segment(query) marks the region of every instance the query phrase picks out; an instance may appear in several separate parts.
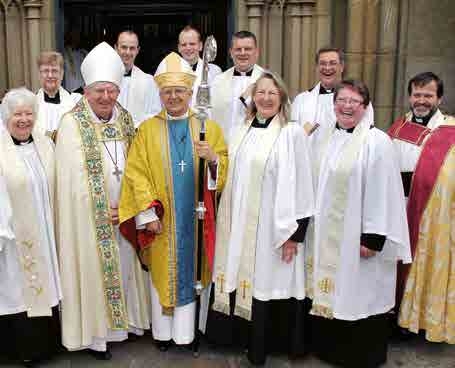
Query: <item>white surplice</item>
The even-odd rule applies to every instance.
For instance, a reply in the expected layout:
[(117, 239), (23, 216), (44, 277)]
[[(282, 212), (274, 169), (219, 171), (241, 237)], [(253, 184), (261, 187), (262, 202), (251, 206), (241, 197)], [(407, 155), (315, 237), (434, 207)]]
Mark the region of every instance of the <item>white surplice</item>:
[[(387, 312), (395, 306), (396, 263), (399, 259), (406, 263), (411, 261), (404, 195), (397, 161), (391, 140), (386, 134), (375, 128), (368, 130), (368, 134), (348, 180), (347, 203), (343, 220), (343, 232), (339, 246), (339, 259), (335, 279), (335, 288), (333, 310), (333, 317), (342, 320), (356, 320)], [(341, 150), (350, 142), (353, 135), (341, 129), (335, 129), (329, 140), (321, 165), (316, 202), (314, 263), (315, 281), (318, 271), (319, 243), (327, 228), (328, 211), (335, 196), (327, 190), (329, 177), (339, 163)], [(382, 251), (369, 258), (360, 258), (360, 238), (362, 233), (372, 233), (385, 236), (386, 240)], [(319, 287), (315, 283), (314, 288)]]
[[(287, 123), (281, 130), (274, 144), (266, 163), (261, 188), (256, 189), (261, 192), (259, 219), (257, 231), (253, 286), (253, 297), (259, 300), (284, 299), (294, 297), (301, 300), (305, 297), (304, 248), (300, 245), (297, 253), (290, 265), (282, 261), (282, 245), (297, 230), (298, 224), (295, 220), (313, 216), (313, 193), (311, 177), (311, 169), (307, 151), (307, 139), (302, 128), (293, 123)], [(261, 143), (261, 137), (266, 129), (260, 128), (250, 128), (240, 146), (235, 159), (231, 164), (235, 166), (233, 170), (231, 228), (228, 246), (224, 288), (225, 292), (231, 292), (237, 288), (241, 253), (241, 245), (246, 229), (246, 225), (250, 220), (246, 216), (249, 203), (247, 189), (255, 152)], [(218, 275), (214, 272), (213, 279), (216, 283)], [(286, 225), (293, 224), (291, 228)]]
[(247, 105), (251, 100), (247, 89), (259, 78), (263, 71), (260, 66), (254, 65), (251, 77), (245, 76), (234, 76), (234, 67), (215, 77), (211, 87), (211, 93), (212, 101), (211, 118), (222, 127), (226, 142), (229, 143), (231, 136), (237, 126), (244, 122), (246, 115), (246, 107), (239, 98), (243, 96)]
[(76, 92), (71, 94), (61, 87), (59, 89), (60, 103), (56, 104), (45, 102), (43, 89), (40, 89), (37, 94), (38, 106), (38, 111), (34, 131), (39, 130), (42, 134), (46, 134), (49, 136), (50, 132), (53, 132), (57, 130), (60, 124), (62, 116), (72, 109), (82, 96)]
[[(191, 106), (195, 108), (196, 104), (197, 91), (202, 79), (203, 63), (202, 59), (200, 58), (199, 58), (197, 63), (196, 72), (195, 70), (196, 75), (196, 79), (193, 85), (193, 94), (192, 99)], [(208, 74), (208, 80), (207, 82), (210, 88), (216, 76), (222, 73), (222, 71), (220, 67), (215, 64), (209, 63), (208, 65), (209, 69)]]
[[(55, 307), (62, 298), (62, 294), (56, 248), (54, 226), (54, 214), (51, 207), (51, 192), (49, 194), (48, 179), (34, 142), (15, 146), (18, 159), (23, 161), (27, 175), (26, 179), (31, 194), (32, 200), (28, 211), (34, 211), (34, 215), (29, 218), (13, 218), (11, 222), (20, 221), (32, 221), (36, 218), (39, 231), (39, 250), (45, 262), (44, 269), (48, 271), (48, 286), (47, 290), (50, 306)], [(27, 307), (22, 292), (25, 275), (22, 269), (20, 257), (15, 240), (9, 240), (0, 253), (0, 314), (12, 314), (26, 311)], [(8, 164), (2, 164), (2, 175), (6, 177), (17, 175), (13, 161)], [(2, 181), (1, 191), (8, 191), (10, 196), (17, 196), (22, 195), (13, 188), (6, 188)], [(8, 203), (2, 204), (3, 212), (8, 207)], [(11, 234), (7, 234), (7, 238), (11, 238)], [(8, 134), (5, 130), (2, 134)]]
[(142, 70), (135, 66), (134, 65), (130, 76), (124, 76), (122, 80), (118, 102), (131, 114), (136, 128), (144, 121), (159, 113), (162, 109), (159, 93), (159, 90), (152, 75), (144, 73)]
[(327, 132), (335, 126), (336, 118), (334, 111), (333, 93), (320, 94), (320, 82), (311, 90), (305, 91), (296, 96), (292, 104), (292, 109), (291, 116), (292, 120), (298, 122), (303, 128), (307, 122), (312, 125), (316, 124), (320, 125), (312, 133), (308, 135), (309, 147), (309, 152), (310, 158), (313, 164), (313, 179), (316, 190), (318, 176), (319, 160), (321, 152), (321, 148), (323, 145), (322, 140), (327, 136)]

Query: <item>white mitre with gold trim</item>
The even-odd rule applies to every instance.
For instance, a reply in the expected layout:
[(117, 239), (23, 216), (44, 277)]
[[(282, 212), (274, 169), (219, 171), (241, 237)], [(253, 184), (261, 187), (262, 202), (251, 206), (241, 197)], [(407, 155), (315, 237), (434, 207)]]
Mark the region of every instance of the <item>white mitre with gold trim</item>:
[(160, 90), (161, 89), (167, 87), (185, 87), (191, 90), (196, 77), (196, 75), (187, 61), (186, 61), (175, 52), (172, 52), (164, 58), (159, 65), (155, 73), (154, 78)]
[(92, 49), (86, 56), (81, 65), (81, 73), (86, 84), (87, 87), (96, 82), (112, 82), (120, 88), (124, 73), (125, 73), (125, 67), (118, 53), (106, 42), (102, 42)]

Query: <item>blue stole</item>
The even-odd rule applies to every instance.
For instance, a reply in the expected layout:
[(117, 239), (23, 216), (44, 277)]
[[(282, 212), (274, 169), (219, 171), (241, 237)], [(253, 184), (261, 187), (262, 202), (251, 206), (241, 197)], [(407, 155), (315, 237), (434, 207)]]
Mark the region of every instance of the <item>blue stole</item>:
[[(195, 236), (195, 182), (191, 130), (189, 123), (189, 118), (175, 120), (168, 120), (167, 124), (169, 132), (169, 143), (173, 189), (175, 217), (176, 243), (176, 252), (177, 288), (176, 293), (177, 297), (176, 306), (182, 306), (194, 301), (194, 268)], [(179, 164), (182, 160), (186, 163), (183, 173)], [(181, 141), (185, 135), (185, 142)]]

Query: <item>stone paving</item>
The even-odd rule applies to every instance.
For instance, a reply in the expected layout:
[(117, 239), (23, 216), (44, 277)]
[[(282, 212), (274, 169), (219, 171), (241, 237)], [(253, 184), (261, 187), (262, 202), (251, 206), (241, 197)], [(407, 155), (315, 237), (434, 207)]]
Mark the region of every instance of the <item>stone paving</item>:
[[(236, 368), (251, 367), (245, 355), (238, 351), (209, 349), (204, 343), (201, 347), (201, 353), (199, 358), (193, 358), (192, 353), (182, 348), (172, 347), (168, 352), (162, 353), (154, 346), (152, 337), (148, 334), (133, 342), (125, 342), (110, 345), (113, 357), (111, 361), (98, 361), (86, 352), (63, 353), (55, 357), (51, 361), (40, 364), (39, 367), (48, 368), (83, 368), (87, 367), (100, 368)], [(455, 368), (455, 347), (444, 344), (436, 344), (427, 342), (421, 337), (416, 337), (409, 341), (392, 343), (389, 349), (388, 363), (382, 368)], [(285, 356), (269, 356), (265, 368), (292, 368), (296, 367), (315, 368), (327, 368), (332, 367), (311, 356), (291, 362)], [(1, 365), (0, 368), (18, 368), (22, 366)]]

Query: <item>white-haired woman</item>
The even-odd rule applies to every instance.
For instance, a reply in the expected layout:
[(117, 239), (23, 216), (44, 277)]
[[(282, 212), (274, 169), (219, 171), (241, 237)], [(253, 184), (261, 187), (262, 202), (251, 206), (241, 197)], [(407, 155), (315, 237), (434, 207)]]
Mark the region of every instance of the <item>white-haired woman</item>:
[(229, 146), (229, 169), (227, 183), (222, 195), (218, 215), (214, 277), (215, 287), (215, 300), (209, 320), (208, 337), (215, 344), (239, 344), (248, 349), (248, 359), (254, 364), (264, 364), (269, 351), (287, 352), (291, 357), (304, 353), (303, 322), (306, 311), (305, 304), (304, 256), (302, 246), (309, 218), (313, 215), (313, 195), (312, 180), (305, 133), (299, 125), (288, 122), (289, 98), (283, 82), (273, 73), (265, 72), (253, 86), (251, 95), (250, 118), (235, 131)]
[(20, 361), (29, 366), (40, 360), (49, 358), (59, 347), (59, 333), (58, 304), (62, 296), (58, 268), (54, 230), (53, 198), (54, 194), (54, 153), (51, 141), (43, 135), (37, 132), (32, 133), (35, 122), (37, 104), (35, 95), (25, 88), (16, 88), (7, 93), (2, 102), (2, 118), (6, 128), (0, 134), (0, 177), (4, 180), (7, 193), (10, 199), (12, 211), (11, 227), (13, 240), (3, 240), (0, 249), (0, 355), (11, 360)]

